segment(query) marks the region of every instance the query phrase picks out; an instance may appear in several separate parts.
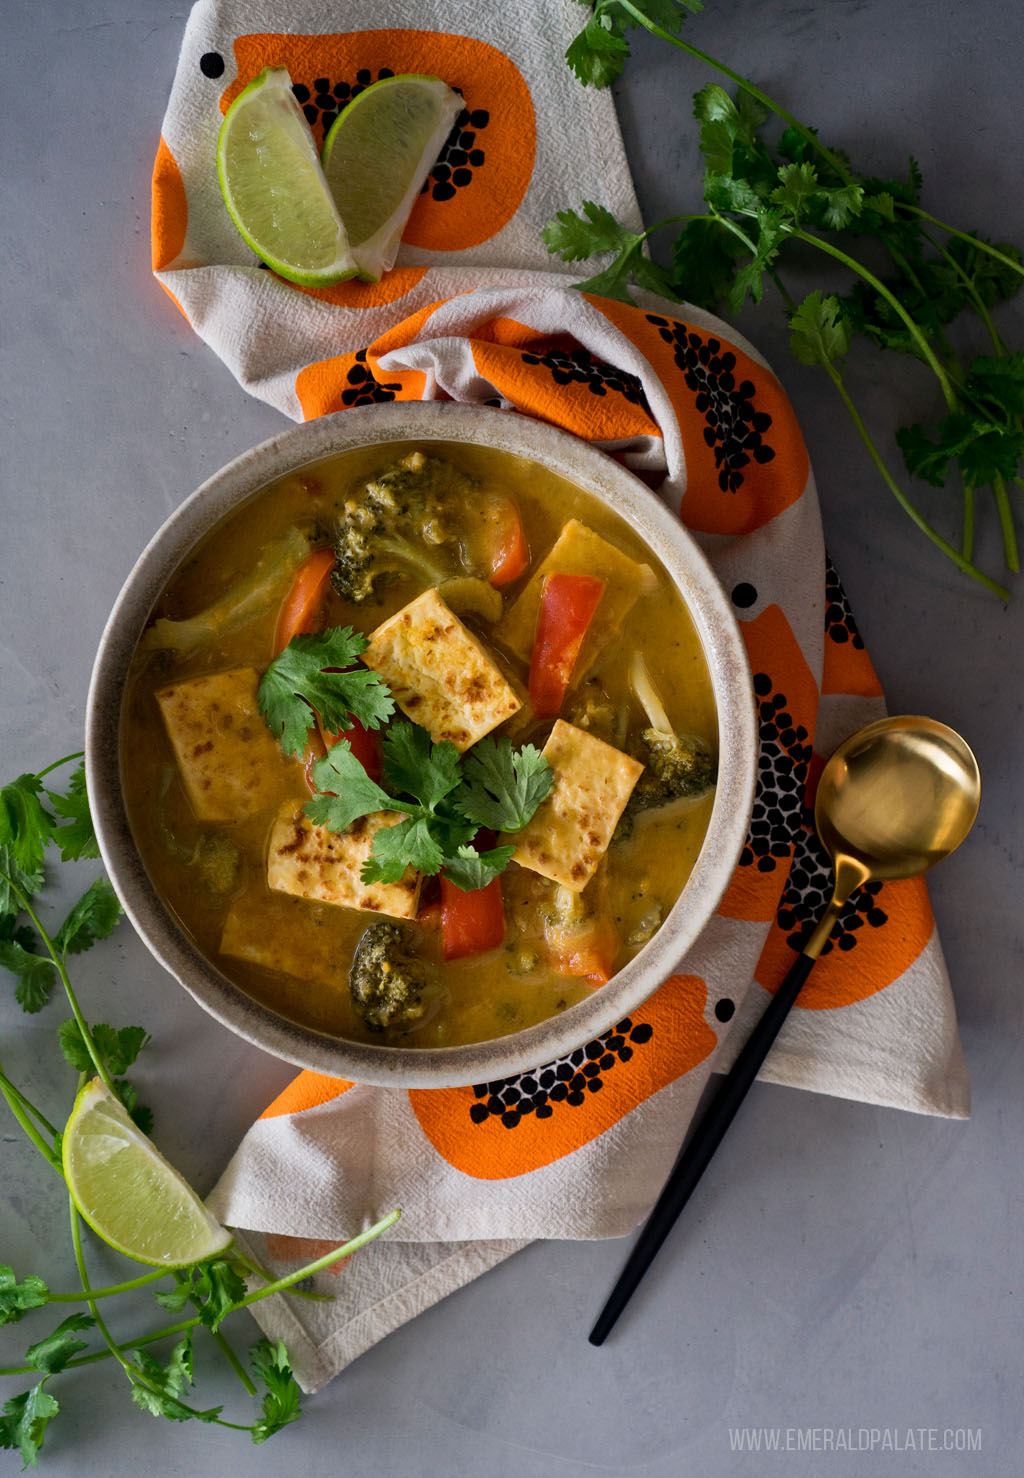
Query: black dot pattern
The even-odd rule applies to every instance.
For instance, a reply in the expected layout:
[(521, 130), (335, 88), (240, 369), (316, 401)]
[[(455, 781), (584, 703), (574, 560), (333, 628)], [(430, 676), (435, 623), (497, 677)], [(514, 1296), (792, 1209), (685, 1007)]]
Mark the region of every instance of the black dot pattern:
[(474, 170), (484, 165), (486, 158), (483, 135), (490, 122), (488, 110), (463, 108), (458, 117), (438, 157), (421, 189), (421, 194), (429, 193), (435, 201), (451, 200), (460, 188), (471, 183)]
[(350, 368), (346, 377), (348, 386), (343, 390), (341, 398), (343, 406), (348, 407), (367, 404), (392, 402), (402, 387), (400, 383), (381, 384), (375, 380), (366, 362), (367, 352), (365, 348), (355, 353), (355, 362)]
[(292, 91), (311, 127), (321, 124), (325, 135), (349, 102), (375, 81), (395, 75), (393, 70), (385, 67), (378, 70), (376, 75), (369, 69), (359, 69), (352, 78), (337, 81), (325, 76), (314, 79), (311, 84), (300, 81), (293, 82)]
[(640, 379), (596, 357), (585, 348), (578, 346), (571, 349), (553, 349), (543, 354), (523, 351), (522, 358), (525, 365), (541, 365), (549, 370), (556, 385), (563, 386), (573, 383), (584, 385), (594, 396), (603, 397), (610, 391), (620, 394), (630, 403), (650, 411)]
[(734, 493), (743, 485), (744, 469), (752, 463), (765, 464), (774, 459), (775, 451), (765, 439), (772, 424), (771, 415), (757, 409), (754, 398), (757, 390), (751, 380), (736, 380), (736, 356), (715, 337), (704, 338), (687, 325), (656, 315), (647, 315), (647, 321), (658, 327), (662, 339), (674, 347), (674, 357), (688, 387), (694, 394), (696, 407), (705, 419), (704, 440), (713, 451), (721, 491)]
[[(801, 950), (831, 898), (834, 875), (831, 863), (813, 828), (813, 813), (807, 810), (804, 829), (797, 841), (793, 861), (777, 912), (778, 925), (786, 934), (788, 944), (795, 950)], [(842, 909), (828, 941), (821, 951), (823, 957), (836, 949), (847, 953), (857, 945), (859, 931), (866, 927), (879, 928), (889, 920), (877, 900), (883, 885), (878, 881), (865, 884), (855, 892)]]
[(222, 76), (225, 70), (225, 63), (221, 54), (217, 52), (207, 52), (202, 55), (199, 62), (200, 71), (206, 77), (212, 80), (216, 80)]
[(760, 872), (774, 872), (779, 863), (790, 856), (804, 829), (804, 797), (813, 746), (805, 726), (795, 723), (789, 712), (785, 695), (775, 691), (772, 679), (762, 671), (754, 675), (753, 683), (758, 709), (760, 749), (758, 783), (748, 836), (740, 858), (740, 866), (755, 866)]
[(714, 1013), (717, 1020), (724, 1023), (730, 1021), (735, 1012), (735, 1003), (729, 998), (723, 997), (716, 1004), (714, 1008)]
[(731, 592), (731, 599), (738, 609), (746, 609), (752, 607), (758, 599), (758, 593), (755, 587), (746, 581), (736, 585)]
[(553, 1063), (513, 1077), (474, 1086), (475, 1102), (469, 1107), (469, 1117), (474, 1124), (481, 1125), (496, 1117), (506, 1129), (514, 1129), (532, 1114), (539, 1120), (550, 1118), (558, 1111), (583, 1105), (589, 1096), (601, 1091), (608, 1073), (618, 1065), (630, 1061), (636, 1049), (644, 1047), (655, 1036), (653, 1027), (645, 1023), (635, 1024), (627, 1017), (601, 1036)]
[(845, 591), (830, 557), (826, 552), (826, 594), (825, 633), (830, 640), (841, 645), (849, 643), (856, 650), (864, 650), (864, 643), (857, 627)]

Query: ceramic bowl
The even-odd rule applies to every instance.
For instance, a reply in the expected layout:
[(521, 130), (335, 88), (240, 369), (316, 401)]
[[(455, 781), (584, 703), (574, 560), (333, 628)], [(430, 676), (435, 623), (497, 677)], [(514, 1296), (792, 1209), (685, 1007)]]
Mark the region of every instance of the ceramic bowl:
[[(728, 600), (700, 549), (679, 521), (640, 480), (607, 455), (563, 431), (513, 413), (452, 403), (415, 403), (360, 407), (287, 430), (234, 460), (197, 489), (158, 531), (129, 574), (101, 638), (89, 693), (86, 730), (87, 782), (103, 859), (128, 916), (155, 957), (210, 1014), (238, 1035), (281, 1059), (322, 1073), (372, 1084), (411, 1087), (460, 1086), (494, 1080), (554, 1060), (607, 1030), (640, 1005), (677, 966), (721, 900), (744, 842), (754, 789), (757, 745), (751, 678), (742, 639)], [(244, 500), (288, 472), (337, 453), (393, 441), (445, 441), (487, 445), (536, 461), (606, 502), (640, 534), (678, 585), (702, 641), (717, 704), (720, 762), (714, 810), (699, 858), (682, 893), (657, 934), (607, 985), (552, 1019), (499, 1039), (441, 1050), (365, 1045), (320, 1033), (292, 1022), (252, 999), (202, 954), (162, 902), (143, 866), (129, 826), (122, 790), (120, 728), (125, 679), (135, 645), (164, 586), (199, 540)]]

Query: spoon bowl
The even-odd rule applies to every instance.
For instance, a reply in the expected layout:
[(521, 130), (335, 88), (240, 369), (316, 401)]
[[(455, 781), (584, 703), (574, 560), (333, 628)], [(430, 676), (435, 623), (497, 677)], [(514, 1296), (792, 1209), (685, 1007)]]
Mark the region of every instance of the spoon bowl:
[(978, 812), (981, 786), (976, 758), (960, 735), (937, 721), (917, 715), (882, 719), (854, 733), (835, 750), (823, 769), (816, 792), (814, 825), (836, 868), (831, 901), (716, 1092), (668, 1180), (590, 1334), (591, 1344), (603, 1343), (662, 1244), (726, 1132), (850, 896), (866, 882), (905, 879), (924, 872), (950, 854), (967, 836)]

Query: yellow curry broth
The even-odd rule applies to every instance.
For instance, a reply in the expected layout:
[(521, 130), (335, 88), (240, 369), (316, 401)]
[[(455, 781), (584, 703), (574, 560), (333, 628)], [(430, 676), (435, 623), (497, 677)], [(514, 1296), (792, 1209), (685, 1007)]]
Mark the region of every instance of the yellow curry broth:
[[(264, 670), (273, 656), (276, 609), (187, 653), (138, 651), (129, 675), (122, 730), (122, 766), (129, 817), (143, 860), (160, 893), (201, 950), (248, 993), (283, 1015), (314, 1028), (356, 1040), (426, 1047), (460, 1044), (502, 1036), (543, 1020), (590, 994), (589, 982), (554, 972), (545, 957), (543, 924), (553, 885), (513, 863), (501, 878), (509, 930), (503, 947), (475, 957), (442, 964), (437, 928), (411, 925), (438, 978), (427, 1014), (415, 1030), (385, 1037), (366, 1028), (352, 1007), (347, 981), (351, 952), (373, 915), (274, 892), (266, 884), (266, 849), (272, 819), (283, 800), (310, 798), (300, 763), (285, 765), (270, 807), (245, 821), (200, 823), (191, 810), (155, 697), (168, 684), (242, 665)], [(576, 518), (655, 572), (655, 589), (637, 599), (618, 637), (598, 654), (585, 677), (598, 681), (615, 708), (634, 708), (627, 674), (632, 650), (642, 650), (673, 724), (716, 749), (717, 725), (709, 674), (689, 613), (670, 580), (632, 530), (590, 495), (530, 462), (485, 448), (432, 443), (422, 448), (516, 498), (534, 567), (570, 518)], [(292, 474), (256, 495), (210, 534), (171, 580), (152, 614), (181, 620), (205, 609), (249, 573), (267, 544), (294, 526), (327, 543), (336, 506), (355, 489), (417, 447), (400, 444), (355, 451)], [(627, 840), (616, 837), (584, 897), (613, 922), (621, 940), (617, 968), (635, 955), (670, 909), (697, 858), (710, 818), (713, 793), (639, 815)], [(417, 594), (422, 585), (404, 579), (383, 582), (371, 598), (357, 607), (329, 593), (321, 622), (370, 632)], [(524, 694), (529, 666), (500, 649), (486, 621), (463, 616)], [(516, 741), (543, 744), (552, 722), (518, 716), (504, 727)], [(237, 875), (220, 876), (219, 838), (234, 844), (242, 858)], [(529, 578), (530, 569), (502, 593), (506, 610)], [(232, 949), (252, 954), (247, 960), (220, 951), (226, 927)], [(631, 733), (646, 723), (634, 714)]]

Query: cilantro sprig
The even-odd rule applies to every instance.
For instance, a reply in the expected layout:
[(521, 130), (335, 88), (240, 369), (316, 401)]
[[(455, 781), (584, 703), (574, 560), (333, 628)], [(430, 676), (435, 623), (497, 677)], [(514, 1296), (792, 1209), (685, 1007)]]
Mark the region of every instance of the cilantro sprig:
[(394, 701), (388, 689), (375, 672), (353, 666), (366, 647), (366, 638), (349, 627), (336, 627), (320, 633), (293, 637), (285, 649), (271, 662), (258, 687), (258, 707), (268, 726), (275, 734), (287, 754), (302, 755), (310, 731), (319, 717), (327, 731), (338, 732), (352, 727), (353, 716), (366, 728), (375, 729), (394, 712)]
[(320, 794), (304, 806), (305, 814), (317, 824), (342, 833), (358, 818), (380, 811), (400, 812), (405, 819), (377, 831), (361, 874), (364, 882), (398, 883), (409, 867), (431, 876), (442, 870), (461, 890), (473, 891), (486, 885), (506, 868), (515, 849), (509, 844), (481, 850), (473, 844), (481, 830), (512, 832), (525, 826), (552, 787), (554, 777), (546, 758), (531, 744), (515, 750), (507, 738), (484, 737), (463, 756), (447, 740), (434, 744), (423, 727), (404, 721), (391, 724), (382, 741), (383, 787), (370, 778), (346, 741), (342, 740), (312, 766), (312, 779)]
[[(607, 210), (590, 202), (558, 213), (542, 233), (550, 251), (569, 261), (614, 253), (598, 274), (575, 285), (585, 291), (630, 302), (630, 284), (713, 310), (760, 303), (769, 284), (778, 292), (791, 325), (791, 350), (802, 363), (819, 367), (829, 376), (885, 485), (921, 531), (954, 565), (1003, 600), (1010, 591), (973, 562), (977, 493), (989, 486), (1002, 536), (1005, 568), (1015, 574), (1021, 565), (1009, 484), (1024, 485), (1024, 354), (1010, 351), (993, 322), (991, 310), (1020, 291), (1024, 276), (1021, 251), (938, 220), (921, 206), (922, 175), (912, 159), (905, 179), (881, 179), (855, 170), (849, 159), (752, 82), (677, 34), (687, 14), (702, 8), (689, 0), (592, 0), (589, 19), (565, 56), (581, 82), (605, 87), (618, 76), (629, 55), (628, 30), (640, 26), (737, 84), (735, 99), (718, 83), (707, 84), (693, 98), (703, 164), (703, 210), (672, 217), (640, 233), (627, 230)], [(896, 432), (907, 473), (940, 488), (955, 476), (962, 486), (959, 539), (948, 538), (921, 514), (884, 460), (845, 383), (846, 358), (857, 335), (882, 349), (915, 356), (930, 368), (942, 404), (932, 430), (919, 423)], [(850, 285), (843, 293), (814, 291), (795, 302), (782, 276), (783, 263), (795, 245), (826, 257), (849, 275)], [(952, 325), (967, 317), (981, 323), (992, 351), (963, 364), (949, 335)], [(678, 226), (669, 273), (643, 255), (650, 236), (668, 225)], [(854, 250), (861, 238), (880, 244), (889, 265), (876, 273)], [(774, 143), (765, 134), (772, 118), (784, 125)]]
[[(19, 1274), (0, 1263), (0, 1326), (17, 1324), (53, 1304), (83, 1303), (89, 1312), (73, 1312), (27, 1346), (21, 1364), (0, 1368), (0, 1376), (34, 1376), (33, 1385), (7, 1399), (0, 1410), (0, 1448), (19, 1452), (25, 1469), (37, 1466), (49, 1425), (60, 1414), (60, 1403), (49, 1382), (70, 1377), (75, 1367), (108, 1357), (121, 1366), (135, 1404), (148, 1413), (179, 1422), (196, 1420), (245, 1432), (259, 1444), (301, 1416), (300, 1393), (283, 1343), (259, 1340), (249, 1355), (259, 1389), (220, 1333), (222, 1321), (265, 1297), (288, 1292), (315, 1298), (296, 1286), (387, 1230), (399, 1218), (397, 1210), (344, 1245), (277, 1280), (235, 1251), (174, 1272), (159, 1268), (104, 1287), (93, 1287), (88, 1275), (78, 1215), (72, 1211), (72, 1239), (81, 1285), (77, 1292), (55, 1293), (38, 1273)], [(77, 753), (0, 788), (0, 967), (16, 977), (15, 997), (26, 1012), (42, 1012), (59, 981), (73, 1014), (57, 1028), (57, 1044), (76, 1084), (96, 1072), (123, 1101), (145, 1133), (153, 1116), (138, 1103), (138, 1090), (124, 1077), (150, 1039), (143, 1027), (87, 1023), (68, 973), (68, 961), (111, 934), (121, 916), (121, 908), (106, 877), (96, 876), (56, 928), (44, 924), (47, 861), (55, 849), (65, 862), (98, 856), (81, 763), (63, 791), (43, 784), (55, 769), (81, 759)], [(225, 1420), (221, 1408), (192, 1405), (194, 1333), (205, 1329), (250, 1396), (259, 1402), (258, 1415), (250, 1423)], [(170, 1279), (173, 1287), (156, 1295), (157, 1304), (173, 1319), (127, 1340), (114, 1340), (98, 1308), (102, 1299), (138, 1297), (152, 1284)], [(0, 1067), (0, 1098), (51, 1170), (62, 1176), (60, 1131)], [(178, 1340), (161, 1361), (147, 1347), (174, 1335)], [(249, 1293), (248, 1280), (258, 1274), (261, 1284)]]

